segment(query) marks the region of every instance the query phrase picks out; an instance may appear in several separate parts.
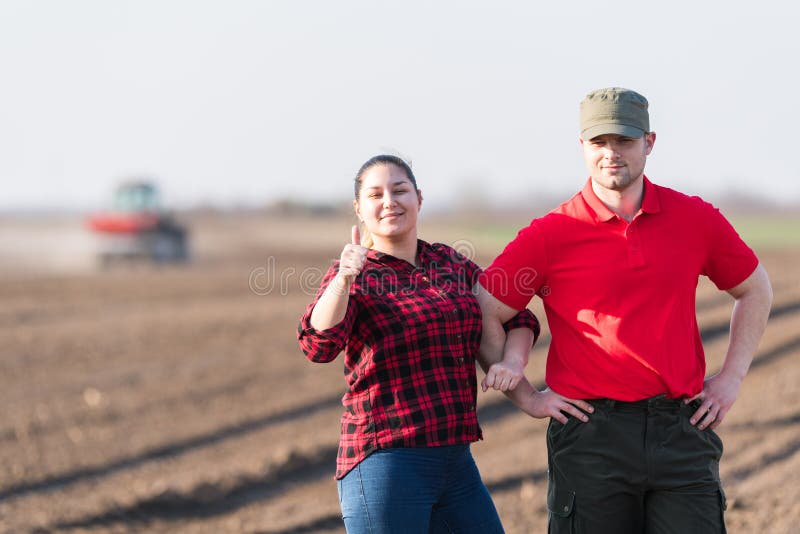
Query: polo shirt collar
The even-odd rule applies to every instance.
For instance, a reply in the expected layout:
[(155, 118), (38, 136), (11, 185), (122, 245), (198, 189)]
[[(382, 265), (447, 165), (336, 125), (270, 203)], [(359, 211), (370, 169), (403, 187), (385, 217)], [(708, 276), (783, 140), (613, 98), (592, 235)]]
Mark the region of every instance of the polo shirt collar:
[[(587, 181), (581, 193), (584, 200), (594, 212), (596, 221), (601, 222), (606, 222), (615, 218), (616, 214), (612, 211), (597, 197), (592, 188), (591, 176)], [(661, 210), (657, 187), (645, 176), (643, 177), (644, 191), (642, 205), (639, 212), (646, 213), (657, 213)]]
[(657, 187), (644, 175), (644, 195), (641, 210), (644, 213), (657, 213), (661, 211), (659, 196)]

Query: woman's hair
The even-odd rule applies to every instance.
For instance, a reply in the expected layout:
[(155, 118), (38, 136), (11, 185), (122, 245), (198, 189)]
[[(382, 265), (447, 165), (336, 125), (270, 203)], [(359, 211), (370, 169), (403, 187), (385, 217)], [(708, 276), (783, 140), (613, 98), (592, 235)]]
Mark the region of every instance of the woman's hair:
[[(360, 193), (362, 186), (362, 179), (365, 172), (371, 168), (380, 165), (392, 164), (402, 169), (413, 186), (415, 191), (418, 191), (416, 180), (410, 165), (404, 160), (397, 156), (384, 154), (375, 156), (366, 161), (360, 168), (357, 173), (354, 182), (354, 191), (355, 201), (359, 200)], [(365, 225), (362, 222), (361, 226), (362, 246), (369, 248), (373, 247), (373, 240)]]
[(362, 178), (364, 173), (371, 168), (378, 165), (394, 164), (404, 171), (416, 191), (417, 187), (416, 180), (409, 164), (400, 157), (392, 155), (378, 155), (371, 158), (362, 165), (356, 175), (354, 183), (354, 189), (355, 199), (358, 200), (362, 184)]

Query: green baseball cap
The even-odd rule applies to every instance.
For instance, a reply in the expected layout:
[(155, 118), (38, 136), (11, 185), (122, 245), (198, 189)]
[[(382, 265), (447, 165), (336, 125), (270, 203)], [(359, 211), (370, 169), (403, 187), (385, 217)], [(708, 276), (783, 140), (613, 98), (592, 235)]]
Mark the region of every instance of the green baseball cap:
[(581, 139), (588, 140), (603, 134), (616, 134), (634, 138), (641, 138), (645, 133), (650, 131), (647, 98), (632, 90), (616, 87), (612, 87), (591, 91), (580, 103), (580, 123)]

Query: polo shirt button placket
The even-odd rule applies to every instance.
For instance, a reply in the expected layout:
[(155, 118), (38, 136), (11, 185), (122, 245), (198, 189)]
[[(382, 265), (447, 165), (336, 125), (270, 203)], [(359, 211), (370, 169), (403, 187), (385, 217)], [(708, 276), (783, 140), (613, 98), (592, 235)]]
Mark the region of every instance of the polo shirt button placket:
[(641, 246), (639, 234), (636, 230), (634, 223), (631, 223), (626, 232), (626, 238), (628, 242), (628, 254), (630, 267), (640, 267), (646, 264), (641, 252)]

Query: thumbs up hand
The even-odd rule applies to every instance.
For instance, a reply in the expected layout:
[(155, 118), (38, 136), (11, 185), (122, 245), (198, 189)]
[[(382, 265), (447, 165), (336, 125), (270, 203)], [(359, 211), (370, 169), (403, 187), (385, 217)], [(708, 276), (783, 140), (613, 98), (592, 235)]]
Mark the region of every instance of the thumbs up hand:
[(351, 232), (351, 242), (344, 247), (341, 254), (338, 276), (342, 278), (345, 283), (351, 284), (361, 271), (365, 265), (368, 249), (362, 246), (360, 242), (360, 234), (358, 226), (354, 225)]

